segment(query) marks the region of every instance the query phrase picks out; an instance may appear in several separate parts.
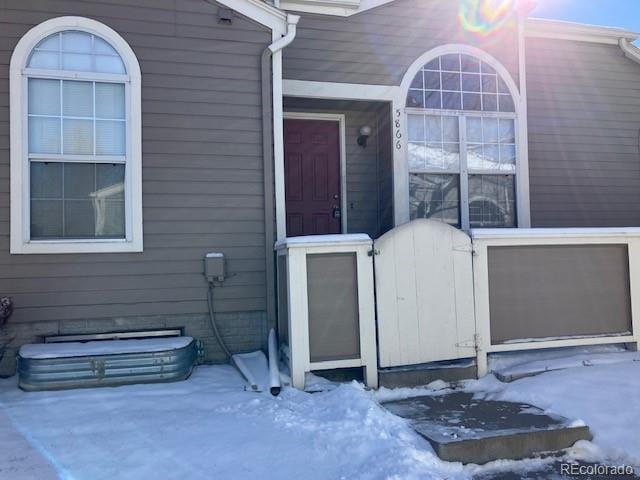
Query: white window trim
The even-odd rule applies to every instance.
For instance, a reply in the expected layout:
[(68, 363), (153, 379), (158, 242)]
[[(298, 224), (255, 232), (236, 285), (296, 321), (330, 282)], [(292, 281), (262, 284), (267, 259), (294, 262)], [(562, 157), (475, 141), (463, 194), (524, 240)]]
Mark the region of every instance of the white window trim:
[[(108, 26), (87, 18), (66, 16), (48, 20), (32, 28), (19, 41), (12, 55), (10, 66), (10, 188), (11, 233), (10, 253), (15, 254), (103, 253), (120, 252), (143, 252), (142, 191), (141, 89), (141, 74), (138, 61), (132, 49), (120, 35)], [(29, 171), (27, 161), (27, 135), (26, 120), (27, 102), (25, 68), (31, 51), (39, 41), (50, 35), (65, 30), (79, 30), (99, 36), (112, 45), (120, 55), (127, 69), (127, 162), (125, 182), (125, 216), (126, 236), (122, 239), (86, 239), (32, 240), (28, 237), (30, 212), (29, 185)], [(78, 73), (79, 78), (90, 74)]]
[(530, 225), (529, 189), (529, 177), (527, 147), (526, 107), (515, 82), (507, 70), (499, 61), (489, 54), (478, 48), (462, 44), (447, 44), (435, 48), (421, 55), (409, 68), (403, 78), (400, 89), (401, 94), (394, 102), (394, 122), (401, 111), (401, 122), (396, 123), (396, 140), (402, 149), (395, 149), (396, 155), (400, 152), (399, 159), (394, 158), (394, 182), (395, 222), (396, 226), (410, 221), (409, 202), (409, 193), (408, 124), (408, 113), (411, 109), (406, 107), (406, 100), (412, 81), (422, 67), (435, 58), (448, 54), (465, 54), (473, 56), (493, 67), (506, 84), (514, 102), (516, 119), (516, 197), (517, 227), (527, 229)]

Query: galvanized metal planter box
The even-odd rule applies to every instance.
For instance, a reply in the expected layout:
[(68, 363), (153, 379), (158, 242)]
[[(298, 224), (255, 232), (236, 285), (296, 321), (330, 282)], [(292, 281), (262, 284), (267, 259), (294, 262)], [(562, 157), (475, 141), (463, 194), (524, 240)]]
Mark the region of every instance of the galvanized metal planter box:
[(184, 380), (189, 377), (199, 357), (198, 341), (192, 339), (186, 339), (184, 346), (173, 348), (169, 345), (164, 349), (133, 351), (122, 353), (91, 355), (72, 355), (42, 358), (18, 355), (19, 387), (26, 391), (56, 390), (78, 388), (118, 386), (131, 384), (169, 382)]

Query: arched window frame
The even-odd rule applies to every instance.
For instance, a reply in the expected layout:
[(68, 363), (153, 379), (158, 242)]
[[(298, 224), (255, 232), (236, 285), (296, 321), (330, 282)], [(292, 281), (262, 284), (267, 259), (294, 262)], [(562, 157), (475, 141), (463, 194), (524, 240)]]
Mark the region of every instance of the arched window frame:
[[(400, 130), (404, 139), (400, 142), (396, 141), (396, 145), (403, 145), (403, 165), (395, 169), (397, 178), (395, 179), (396, 201), (403, 201), (407, 205), (396, 206), (396, 224), (409, 220), (409, 166), (408, 135), (408, 117), (412, 109), (405, 106), (412, 82), (423, 67), (433, 60), (441, 56), (451, 54), (469, 55), (485, 62), (493, 68), (506, 84), (515, 105), (516, 152), (516, 170), (515, 174), (516, 194), (517, 228), (530, 228), (529, 178), (526, 106), (516, 83), (506, 68), (495, 58), (481, 49), (466, 44), (447, 44), (432, 49), (426, 52), (414, 61), (406, 72), (400, 85), (399, 94), (394, 101), (394, 105), (401, 105), (402, 117), (402, 126)], [(461, 198), (461, 210), (466, 208), (467, 214), (461, 216), (461, 229), (470, 230), (468, 218), (468, 199)], [(473, 111), (468, 114), (483, 114), (487, 112)], [(433, 112), (446, 112), (446, 110), (433, 110)], [(524, 76), (524, 71), (519, 73)], [(468, 171), (463, 173), (468, 176)]]
[[(141, 252), (143, 248), (142, 196), (141, 86), (141, 75), (138, 60), (128, 43), (113, 29), (97, 21), (82, 17), (65, 16), (48, 20), (32, 28), (20, 40), (14, 50), (10, 65), (10, 136), (11, 148), (10, 159), (11, 191), (11, 233), (10, 250), (12, 254), (27, 254)], [(87, 80), (117, 80), (125, 84), (126, 136), (125, 190), (125, 238), (111, 239), (68, 239), (34, 240), (30, 239), (30, 191), (27, 115), (27, 83), (30, 75), (56, 79)], [(31, 52), (40, 41), (53, 34), (69, 30), (82, 31), (101, 38), (112, 46), (120, 56), (125, 66), (126, 74), (122, 75), (57, 70), (35, 71), (26, 68)]]

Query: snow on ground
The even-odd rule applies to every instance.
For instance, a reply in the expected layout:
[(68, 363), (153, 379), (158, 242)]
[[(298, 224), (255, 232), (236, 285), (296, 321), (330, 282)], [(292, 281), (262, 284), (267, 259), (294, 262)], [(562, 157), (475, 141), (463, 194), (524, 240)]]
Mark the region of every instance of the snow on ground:
[(519, 378), (534, 373), (568, 368), (580, 366), (589, 366), (612, 363), (618, 363), (622, 361), (640, 361), (640, 352), (630, 352), (621, 345), (599, 345), (527, 351), (504, 352), (488, 356), (490, 369), (506, 378)]
[[(25, 393), (17, 390), (15, 378), (0, 381), (0, 407), (21, 432), (28, 432), (30, 443), (46, 458), (55, 459), (55, 466), (63, 479), (93, 480), (108, 479), (198, 479), (202, 478), (247, 479), (263, 478), (308, 479), (454, 478), (463, 471), (461, 465), (442, 462), (434, 455), (428, 443), (414, 433), (404, 421), (381, 409), (358, 384), (347, 384), (325, 393), (310, 394), (287, 388), (278, 398), (243, 391), (244, 383), (234, 369), (228, 366), (198, 367), (189, 380), (177, 383), (66, 391)], [(6, 436), (0, 439), (0, 451), (5, 448)]]
[[(82, 480), (159, 478), (164, 479), (195, 479), (204, 478), (255, 479), (468, 479), (475, 473), (500, 470), (528, 470), (538, 468), (544, 460), (501, 461), (482, 467), (442, 462), (435, 455), (428, 443), (412, 431), (405, 421), (379, 408), (378, 401), (446, 390), (444, 382), (436, 382), (428, 389), (402, 389), (368, 392), (356, 383), (345, 384), (326, 392), (312, 394), (286, 388), (279, 397), (243, 391), (244, 382), (231, 366), (198, 367), (189, 380), (176, 383), (51, 392), (24, 393), (17, 389), (15, 378), (0, 381), (0, 414), (7, 416), (6, 427), (0, 421), (0, 474), (10, 471), (2, 451), (16, 451), (17, 441), (25, 441), (57, 470), (60, 478)], [(529, 402), (563, 415), (584, 420), (595, 435), (594, 443), (582, 442), (569, 454), (572, 458), (616, 460), (640, 464), (640, 362), (577, 367), (503, 384), (491, 376), (466, 384), (466, 389), (495, 398)]]
[(640, 466), (640, 362), (634, 360), (634, 356), (630, 353), (630, 359), (616, 364), (603, 364), (558, 370), (504, 384), (489, 376), (472, 383), (466, 389), (479, 392), (488, 398), (493, 399), (531, 403), (549, 412), (584, 421), (589, 427), (594, 438), (593, 443), (600, 448), (600, 452), (593, 452), (607, 459)]

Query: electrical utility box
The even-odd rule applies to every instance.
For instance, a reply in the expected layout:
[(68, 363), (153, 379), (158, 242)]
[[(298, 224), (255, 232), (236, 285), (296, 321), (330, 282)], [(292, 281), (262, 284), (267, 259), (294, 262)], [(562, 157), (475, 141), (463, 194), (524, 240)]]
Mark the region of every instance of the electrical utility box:
[(210, 283), (217, 282), (223, 282), (226, 277), (226, 272), (225, 257), (223, 253), (219, 252), (212, 252), (207, 254), (206, 255), (204, 261), (204, 272), (208, 282)]

